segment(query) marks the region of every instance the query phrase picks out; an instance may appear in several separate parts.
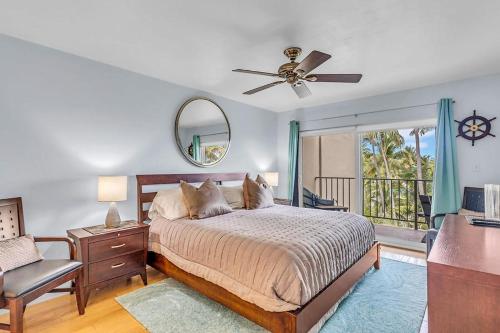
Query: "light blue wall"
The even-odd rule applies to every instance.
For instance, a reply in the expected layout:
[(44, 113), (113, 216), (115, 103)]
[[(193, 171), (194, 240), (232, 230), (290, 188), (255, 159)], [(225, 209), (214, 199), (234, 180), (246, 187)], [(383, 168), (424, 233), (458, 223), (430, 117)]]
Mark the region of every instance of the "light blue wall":
[[(280, 196), (286, 196), (288, 131), (288, 120), (293, 119), (313, 119), (421, 104), (433, 103), (443, 96), (455, 98), (456, 119), (460, 119), (471, 113), (474, 108), (487, 117), (500, 116), (500, 75), (472, 79), (277, 114), (199, 91), (158, 80), (1, 35), (0, 36), (0, 197), (23, 196), (25, 205), (27, 232), (40, 235), (63, 235), (66, 229), (102, 223), (107, 210), (106, 204), (96, 203), (97, 175), (129, 175), (129, 201), (118, 204), (123, 218), (136, 218), (134, 174), (153, 173), (238, 171), (255, 172), (278, 169), (280, 173)], [(231, 150), (223, 162), (212, 169), (200, 169), (186, 162), (175, 144), (173, 129), (176, 112), (185, 100), (197, 95), (213, 98), (226, 112), (231, 124), (232, 134)], [(487, 182), (500, 183), (500, 138), (487, 138), (473, 147), (463, 139), (458, 140), (461, 185), (481, 186)], [(435, 117), (435, 106), (393, 111), (369, 116), (303, 123), (303, 129), (316, 129), (332, 126), (344, 126), (419, 120)], [(52, 256), (65, 248), (54, 246), (45, 255)], [(493, 133), (500, 135), (500, 119), (494, 122)]]
[[(0, 197), (23, 196), (27, 232), (38, 235), (64, 235), (66, 229), (103, 223), (107, 210), (107, 204), (97, 202), (97, 175), (129, 175), (128, 201), (118, 204), (122, 218), (136, 218), (136, 203), (135, 174), (167, 173), (214, 172), (222, 171), (233, 172), (247, 171), (253, 173), (276, 168), (276, 135), (277, 117), (275, 113), (253, 107), (184, 87), (165, 82), (1, 35), (0, 37)], [(197, 168), (186, 162), (176, 146), (173, 129), (176, 112), (186, 99), (199, 95), (214, 99), (225, 110), (230, 122), (233, 136), (230, 151), (226, 159), (215, 167), (208, 169)], [(52, 256), (61, 251), (67, 252), (64, 247), (54, 246), (47, 250), (46, 255)]]
[[(288, 147), (288, 121), (292, 119), (299, 120), (305, 120), (318, 119), (341, 115), (349, 115), (378, 110), (395, 109), (391, 111), (362, 116), (330, 120), (311, 121), (301, 122), (302, 129), (313, 130), (328, 127), (336, 127), (375, 124), (388, 124), (396, 122), (405, 122), (420, 121), (436, 117), (436, 106), (430, 105), (408, 109), (397, 109), (399, 107), (428, 104), (437, 102), (440, 98), (449, 97), (455, 99), (455, 119), (460, 120), (471, 114), (474, 109), (487, 118), (500, 117), (500, 75), (493, 75), (404, 91), (304, 109), (279, 114), (277, 143), (281, 147)], [(477, 142), (474, 148), (469, 142), (461, 138), (457, 139), (460, 180), (461, 186), (482, 186), (486, 183), (500, 183), (500, 128), (500, 119), (493, 122), (493, 134), (497, 134), (496, 138), (489, 137)], [(286, 149), (280, 149), (278, 154), (281, 185), (279, 191), (281, 197), (287, 194), (286, 186), (288, 157)]]

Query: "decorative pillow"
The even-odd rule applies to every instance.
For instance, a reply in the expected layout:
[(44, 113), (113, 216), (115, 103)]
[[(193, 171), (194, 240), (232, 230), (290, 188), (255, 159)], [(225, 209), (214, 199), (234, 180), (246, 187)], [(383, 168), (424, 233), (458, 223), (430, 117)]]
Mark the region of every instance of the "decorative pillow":
[(243, 185), (243, 189), (245, 201), (245, 207), (248, 209), (256, 209), (269, 207), (274, 205), (273, 197), (273, 193), (271, 188), (265, 180), (264, 178), (258, 175), (255, 181), (251, 179), (247, 173)]
[(181, 187), (185, 203), (189, 212), (190, 219), (200, 219), (225, 214), (233, 211), (226, 201), (222, 193), (214, 182), (208, 179), (198, 188), (181, 180)]
[(148, 214), (148, 218), (152, 219), (159, 215), (169, 220), (173, 220), (185, 217), (189, 215), (189, 213), (184, 201), (182, 191), (180, 187), (170, 189), (162, 190), (158, 191), (151, 205)]
[(33, 236), (29, 235), (23, 236), (6, 240), (0, 242), (0, 267), (4, 273), (6, 272), (28, 264), (42, 260), (43, 258), (36, 247)]
[(243, 190), (243, 186), (241, 185), (239, 186), (218, 186), (221, 191), (225, 199), (229, 205), (232, 209), (238, 209), (245, 208), (245, 204)]

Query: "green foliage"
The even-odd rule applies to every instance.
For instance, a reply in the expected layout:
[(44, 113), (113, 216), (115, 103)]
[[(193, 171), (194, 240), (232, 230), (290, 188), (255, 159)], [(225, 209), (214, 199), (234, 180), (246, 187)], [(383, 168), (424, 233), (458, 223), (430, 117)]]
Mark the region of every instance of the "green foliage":
[[(413, 227), (415, 218), (420, 222), (419, 227), (425, 229), (424, 219), (415, 215), (421, 212), (418, 194), (431, 194), (435, 160), (429, 155), (421, 156), (419, 141), (421, 136), (428, 132), (431, 128), (414, 128), (410, 134), (414, 136), (417, 143), (417, 149), (406, 145), (403, 136), (396, 130), (364, 133), (362, 140), (362, 154), (364, 186), (364, 215), (371, 216), (374, 223), (390, 224), (407, 227)], [(414, 205), (417, 198), (417, 206)]]
[(226, 149), (226, 145), (222, 145), (214, 144), (215, 145), (210, 145), (204, 146), (205, 163), (210, 164), (208, 163), (213, 163), (219, 160), (224, 154)]

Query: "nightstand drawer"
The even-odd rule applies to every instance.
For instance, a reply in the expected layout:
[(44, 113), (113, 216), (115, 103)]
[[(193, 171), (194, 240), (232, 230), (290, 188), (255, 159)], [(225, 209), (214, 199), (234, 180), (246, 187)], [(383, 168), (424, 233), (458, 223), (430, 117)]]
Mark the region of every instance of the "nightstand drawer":
[(145, 249), (144, 248), (144, 233), (137, 233), (131, 235), (119, 237), (111, 239), (100, 241), (93, 243), (89, 250), (89, 261), (94, 262), (114, 257), (122, 254)]
[(89, 283), (91, 284), (104, 281), (143, 269), (145, 264), (144, 259), (144, 252), (139, 252), (121, 256), (95, 263), (89, 264)]

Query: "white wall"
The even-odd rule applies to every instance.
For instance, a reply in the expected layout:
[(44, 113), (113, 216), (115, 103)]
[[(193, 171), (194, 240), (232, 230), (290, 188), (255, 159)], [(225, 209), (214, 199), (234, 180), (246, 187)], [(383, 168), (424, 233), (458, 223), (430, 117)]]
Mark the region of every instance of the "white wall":
[[(436, 117), (437, 108), (434, 104), (408, 109), (397, 109), (405, 106), (420, 105), (435, 103), (441, 98), (453, 98), (456, 102), (454, 106), (455, 112), (455, 119), (460, 120), (471, 114), (474, 109), (487, 118), (500, 117), (500, 75), (487, 76), (388, 94), (293, 111), (279, 114), (278, 125), (278, 136), (277, 141), (279, 146), (278, 155), (281, 184), (286, 184), (288, 169), (288, 152), (284, 147), (288, 147), (288, 120), (301, 120), (301, 130), (315, 130), (332, 127), (378, 124), (385, 124), (399, 122), (423, 121)], [(486, 183), (500, 183), (500, 119), (493, 122), (492, 134), (497, 134), (497, 138), (489, 137), (479, 141), (472, 147), (470, 142), (461, 138), (457, 139), (460, 180), (461, 186), (482, 186)], [(361, 116), (329, 120), (322, 119), (334, 116), (360, 114), (359, 113), (390, 109), (390, 111)], [(286, 186), (280, 186), (279, 191), (280, 196), (286, 196), (287, 192)], [(321, 119), (318, 121), (305, 121), (303, 120)]]
[[(107, 210), (107, 204), (97, 202), (97, 175), (129, 175), (128, 201), (118, 204), (122, 218), (136, 218), (135, 174), (207, 172), (255, 172), (276, 169), (276, 138), (277, 114), (194, 90), (144, 76), (1, 35), (0, 37), (0, 198), (23, 196), (27, 232), (38, 235), (64, 235), (66, 229), (103, 223)], [(225, 111), (230, 121), (232, 132), (231, 147), (226, 159), (211, 169), (198, 168), (186, 162), (176, 145), (173, 129), (176, 113), (184, 101), (195, 96), (204, 96), (214, 99)], [(45, 249), (45, 256), (66, 255), (66, 248), (58, 245)]]

